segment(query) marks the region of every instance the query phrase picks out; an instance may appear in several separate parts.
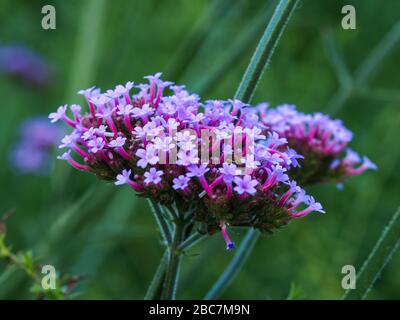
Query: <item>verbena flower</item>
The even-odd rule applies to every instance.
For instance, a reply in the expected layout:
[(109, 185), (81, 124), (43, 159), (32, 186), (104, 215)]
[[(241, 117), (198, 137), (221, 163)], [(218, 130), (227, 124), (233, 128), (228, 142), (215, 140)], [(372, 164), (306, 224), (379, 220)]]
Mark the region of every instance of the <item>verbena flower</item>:
[(63, 133), (59, 126), (51, 125), (45, 117), (37, 117), (33, 118), (29, 118), (22, 123), (19, 130), (20, 136), (10, 155), (10, 165), (19, 173), (25, 173), (48, 174), (52, 161), (50, 156), (51, 150), (58, 144)]
[[(290, 118), (299, 113), (288, 107), (270, 114), (270, 121), (261, 107), (255, 108), (236, 100), (212, 100), (201, 103), (198, 95), (189, 93), (183, 86), (173, 86), (171, 82), (162, 81), (159, 74), (147, 77), (149, 84), (139, 84), (134, 87), (132, 81), (102, 93), (94, 87), (78, 92), (85, 97), (88, 107), (88, 112), (81, 114), (79, 106), (73, 105), (68, 109), (64, 105), (49, 116), (52, 122), (61, 120), (74, 129), (65, 137), (61, 146), (70, 150), (59, 158), (67, 161), (76, 169), (92, 172), (102, 179), (114, 181), (116, 185), (127, 184), (141, 195), (168, 206), (174, 204), (184, 213), (195, 207), (194, 220), (206, 226), (210, 234), (220, 229), (229, 249), (235, 247), (225, 231), (228, 226), (243, 226), (256, 228), (265, 232), (271, 232), (288, 223), (291, 219), (304, 216), (313, 211), (324, 212), (321, 205), (308, 195), (292, 178), (291, 172), (307, 162), (308, 149), (303, 149), (292, 143), (292, 135), (282, 135), (290, 129), (291, 120), (284, 121), (284, 112)], [(307, 138), (307, 145), (314, 146), (314, 140), (321, 136), (322, 142), (315, 150), (336, 155), (344, 149), (349, 139), (349, 134), (340, 125), (320, 116), (311, 117), (313, 126), (303, 125), (297, 115), (299, 127), (293, 130)], [(354, 161), (348, 158), (345, 162), (350, 169)], [(323, 126), (327, 126), (334, 134), (330, 134)]]
[(51, 69), (47, 61), (31, 49), (20, 45), (4, 45), (0, 47), (0, 72), (13, 76), (19, 77), (28, 83), (33, 85), (42, 86), (47, 85), (51, 79), (52, 73)]
[(291, 175), (299, 182), (304, 185), (313, 183), (330, 181), (343, 182), (345, 178), (359, 174), (368, 169), (376, 170), (377, 166), (366, 157), (362, 158), (348, 147), (348, 143), (352, 140), (353, 135), (352, 132), (345, 128), (341, 120), (332, 119), (327, 115), (321, 113), (305, 114), (296, 110), (296, 107), (292, 105), (281, 105), (271, 109), (265, 104), (261, 104), (256, 107), (260, 119), (267, 129), (275, 131), (281, 137), (287, 139), (289, 145), (305, 158), (300, 160), (301, 168), (292, 169)]

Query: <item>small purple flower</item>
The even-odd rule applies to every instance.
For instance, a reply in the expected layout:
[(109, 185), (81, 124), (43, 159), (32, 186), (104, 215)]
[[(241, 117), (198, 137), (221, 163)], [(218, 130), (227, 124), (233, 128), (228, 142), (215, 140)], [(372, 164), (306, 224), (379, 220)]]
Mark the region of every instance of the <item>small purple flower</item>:
[(103, 106), (109, 102), (111, 98), (103, 94), (99, 94), (101, 95), (95, 96), (90, 97), (91, 102), (95, 105), (98, 106)]
[(75, 142), (77, 138), (77, 136), (76, 135), (72, 133), (73, 134), (67, 135), (61, 140), (62, 144), (60, 145), (59, 146), (60, 149), (63, 148), (71, 147)]
[(94, 86), (90, 87), (90, 88), (78, 91), (78, 94), (88, 98), (89, 96), (90, 98), (93, 94), (97, 95), (98, 92), (95, 86)]
[(176, 190), (183, 190), (187, 188), (190, 180), (187, 176), (181, 175), (176, 178), (173, 179), (173, 188)]
[(282, 145), (287, 144), (287, 140), (288, 139), (279, 137), (279, 135), (275, 132), (273, 132), (269, 134), (268, 138), (268, 142), (267, 142), (269, 147), (278, 147)]
[(147, 149), (138, 149), (136, 153), (136, 155), (140, 158), (137, 163), (138, 166), (142, 168), (146, 168), (148, 164), (155, 165), (159, 161), (159, 157), (157, 155), (157, 149), (155, 149), (153, 144), (148, 144), (146, 148)]
[(63, 118), (65, 115), (67, 107), (67, 105), (63, 105), (63, 106), (58, 107), (57, 111), (49, 114), (49, 119), (51, 119), (51, 123), (57, 122), (58, 120), (63, 119)]
[(150, 168), (150, 170), (149, 171), (144, 173), (145, 180), (144, 181), (147, 185), (151, 183), (156, 184), (158, 184), (160, 181), (161, 183), (161, 176), (163, 175), (163, 171), (159, 170), (158, 172), (155, 168)]
[(363, 159), (363, 164), (362, 166), (366, 169), (376, 170), (378, 169), (377, 165), (370, 160), (367, 156), (364, 156)]
[(128, 104), (126, 105), (119, 105), (117, 108), (118, 111), (117, 112), (118, 115), (124, 116), (128, 115), (128, 116), (132, 113), (133, 107), (132, 105)]
[(224, 181), (227, 183), (232, 183), (235, 177), (238, 173), (238, 170), (236, 165), (235, 164), (231, 164), (223, 163), (223, 167), (218, 170), (222, 173)]
[(207, 166), (208, 165), (202, 164), (199, 166), (195, 165), (191, 165), (187, 167), (188, 171), (186, 175), (189, 177), (203, 177), (205, 173), (209, 171), (209, 167), (208, 169)]
[(117, 175), (115, 185), (119, 185), (128, 184), (130, 180), (131, 170), (123, 170), (122, 173)]
[(294, 167), (300, 167), (300, 165), (297, 160), (298, 159), (304, 159), (304, 156), (301, 155), (297, 153), (294, 149), (288, 148), (286, 152), (288, 159), (289, 163), (286, 164), (290, 164)]
[(233, 189), (240, 195), (247, 193), (251, 195), (254, 195), (257, 191), (255, 187), (255, 186), (259, 185), (257, 180), (253, 180), (250, 175), (245, 175), (243, 178), (239, 177), (235, 177), (234, 180), (236, 187)]
[(156, 137), (154, 140), (154, 145), (157, 150), (164, 151), (166, 152), (170, 150), (176, 146), (174, 145), (176, 144), (172, 143), (172, 138), (170, 137)]
[(185, 166), (193, 165), (198, 163), (199, 161), (198, 153), (197, 149), (187, 150), (183, 150), (181, 149), (178, 153), (177, 155), (178, 159), (176, 162), (178, 165)]
[(105, 136), (107, 133), (107, 129), (109, 128), (105, 125), (101, 125), (93, 131), (95, 132), (95, 133), (100, 136)]
[(117, 85), (114, 91), (116, 94), (123, 95), (128, 94), (130, 90), (134, 87), (134, 83), (130, 81), (128, 81), (125, 86), (121, 85)]
[(104, 138), (98, 137), (91, 140), (88, 142), (89, 152), (94, 153), (96, 153), (104, 148), (105, 144)]
[(114, 140), (111, 140), (108, 145), (110, 146), (108, 147), (115, 148), (119, 148), (124, 146), (126, 141), (126, 138), (124, 137), (118, 137)]
[(60, 160), (69, 160), (71, 156), (70, 153), (71, 155), (71, 150), (68, 150), (68, 151), (64, 153), (60, 156), (57, 156), (57, 159)]
[(146, 117), (154, 113), (154, 109), (148, 104), (144, 104), (141, 108), (135, 107), (137, 108), (133, 108), (132, 113), (133, 113), (133, 117), (137, 118)]
[(89, 129), (82, 134), (81, 138), (86, 141), (91, 139), (94, 138), (95, 138), (96, 130), (96, 128), (92, 127), (89, 128)]

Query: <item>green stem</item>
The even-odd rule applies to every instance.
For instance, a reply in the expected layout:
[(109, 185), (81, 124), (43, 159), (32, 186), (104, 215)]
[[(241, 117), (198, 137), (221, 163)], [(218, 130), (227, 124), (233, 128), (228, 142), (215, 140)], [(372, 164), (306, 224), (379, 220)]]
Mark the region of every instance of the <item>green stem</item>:
[(389, 223), (385, 228), (375, 246), (366, 260), (363, 265), (360, 272), (357, 277), (356, 282), (356, 289), (346, 291), (342, 299), (348, 300), (351, 299), (365, 299), (374, 284), (381, 274), (382, 271), (399, 247), (400, 245), (400, 207), (394, 215)]
[(165, 278), (165, 271), (167, 266), (168, 258), (168, 251), (166, 250), (155, 273), (153, 278), (148, 289), (144, 298), (144, 300), (155, 300), (160, 298), (162, 289), (162, 285)]
[(181, 220), (177, 220), (175, 223), (175, 227), (173, 239), (171, 244), (169, 248), (169, 256), (163, 288), (163, 290), (161, 298), (164, 300), (174, 300), (175, 298), (178, 281), (178, 276), (180, 267), (181, 259), (181, 251), (178, 249), (181, 243), (184, 234), (185, 226)]
[(199, 242), (206, 237), (206, 234), (198, 233), (200, 232), (196, 232), (192, 234), (180, 244), (179, 249), (183, 251), (188, 249), (190, 248)]
[(164, 240), (167, 244), (170, 244), (172, 240), (170, 226), (163, 213), (162, 207), (159, 204), (152, 200), (148, 200), (150, 207), (151, 208), (157, 223), (160, 229), (161, 234)]
[(216, 299), (220, 296), (236, 276), (239, 272), (246, 262), (252, 251), (260, 235), (260, 232), (254, 229), (250, 229), (247, 233), (242, 241), (238, 250), (229, 264), (223, 273), (203, 299), (208, 300)]
[(235, 98), (246, 102), (250, 101), (254, 93), (258, 83), (273, 54), (275, 48), (293, 12), (299, 0), (280, 0), (280, 1), (260, 40), (247, 68), (240, 84), (235, 94)]
[[(288, 22), (299, 1), (297, 0), (280, 0), (271, 19), (268, 24), (260, 40), (237, 90), (235, 94), (235, 98), (247, 103), (250, 102), (257, 86), (258, 82), (262, 75)], [(251, 228), (247, 233), (238, 250), (230, 263), (224, 272), (212, 288), (205, 297), (205, 299), (214, 299), (221, 295), (227, 286), (237, 274), (246, 262), (252, 251), (259, 237), (259, 232)]]

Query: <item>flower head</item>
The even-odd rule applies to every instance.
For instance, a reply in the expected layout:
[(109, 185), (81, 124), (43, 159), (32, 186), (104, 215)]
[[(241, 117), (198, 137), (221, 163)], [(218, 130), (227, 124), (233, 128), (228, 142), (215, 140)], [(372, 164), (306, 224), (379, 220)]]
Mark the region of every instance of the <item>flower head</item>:
[[(292, 219), (307, 215), (313, 211), (323, 212), (322, 206), (311, 197), (301, 188), (302, 182), (311, 183), (318, 182), (339, 172), (346, 176), (357, 174), (375, 165), (367, 158), (362, 161), (349, 151), (348, 156), (341, 156), (351, 138), (351, 133), (338, 121), (321, 114), (306, 115), (297, 111), (294, 106), (283, 105), (271, 110), (266, 104), (252, 107), (238, 100), (212, 100), (202, 103), (198, 95), (189, 93), (184, 86), (171, 86), (170, 82), (161, 80), (161, 73), (146, 77), (150, 83), (133, 86), (133, 82), (117, 86), (104, 94), (91, 88), (82, 92), (88, 98), (89, 112), (82, 115), (75, 106), (72, 112), (75, 116), (72, 120), (65, 115), (66, 107), (62, 107), (49, 118), (53, 121), (61, 119), (73, 128), (72, 135), (68, 135), (62, 140), (63, 146), (70, 149), (62, 158), (78, 169), (92, 172), (102, 179), (114, 181), (116, 185), (127, 184), (142, 196), (169, 206), (176, 204), (182, 211), (195, 209), (193, 220), (204, 225), (209, 234), (220, 229), (229, 249), (234, 247), (227, 234), (227, 226), (246, 226), (269, 232), (288, 224)], [(165, 94), (165, 87), (170, 87), (169, 94)], [(211, 134), (203, 135), (206, 130)], [(80, 162), (74, 161), (79, 156)], [(335, 160), (340, 162), (333, 166)]]

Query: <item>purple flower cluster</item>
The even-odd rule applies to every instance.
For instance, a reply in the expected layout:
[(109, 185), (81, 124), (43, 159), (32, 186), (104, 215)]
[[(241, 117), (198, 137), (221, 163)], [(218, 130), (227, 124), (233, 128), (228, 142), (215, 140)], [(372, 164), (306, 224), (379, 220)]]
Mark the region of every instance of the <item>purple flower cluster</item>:
[(49, 65), (45, 60), (32, 50), (20, 45), (10, 45), (8, 46), (0, 46), (0, 72), (10, 75), (18, 77), (30, 84), (38, 86), (44, 86), (49, 83), (51, 76), (51, 71)]
[(44, 174), (48, 173), (51, 162), (52, 164), (50, 153), (51, 149), (58, 145), (57, 144), (62, 136), (62, 131), (60, 127), (51, 125), (45, 117), (36, 117), (24, 121), (21, 126), (20, 131), (20, 138), (11, 153), (10, 160), (11, 165), (20, 173), (31, 173)]
[(298, 182), (305, 184), (328, 181), (342, 182), (346, 177), (357, 175), (368, 169), (377, 170), (376, 165), (369, 160), (366, 156), (362, 158), (348, 147), (348, 143), (352, 140), (353, 133), (345, 128), (341, 120), (335, 120), (322, 113), (306, 114), (300, 112), (292, 105), (281, 105), (269, 110), (267, 104), (259, 104), (256, 108), (262, 122), (268, 130), (276, 131), (280, 137), (287, 139), (290, 146), (305, 157), (305, 160), (301, 162), (302, 166), (301, 172), (293, 172), (293, 176), (297, 178)]
[[(49, 116), (52, 123), (61, 120), (72, 128), (72, 132), (63, 138), (60, 147), (68, 149), (59, 159), (65, 160), (76, 169), (91, 172), (103, 179), (114, 181), (116, 185), (127, 184), (141, 195), (168, 206), (175, 204), (183, 213), (195, 207), (194, 220), (204, 225), (210, 234), (220, 229), (229, 249), (234, 247), (226, 232), (227, 225), (253, 227), (266, 232), (270, 232), (288, 223), (291, 219), (305, 216), (313, 211), (324, 212), (321, 205), (305, 192), (291, 177), (292, 170), (299, 168), (303, 156), (287, 145), (290, 138), (283, 135), (291, 120), (279, 119), (279, 113), (270, 111), (273, 125), (268, 127), (268, 118), (260, 105), (256, 109), (237, 100), (211, 100), (201, 103), (198, 95), (189, 93), (185, 88), (160, 79), (161, 73), (146, 77), (149, 83), (136, 85), (132, 81), (103, 92), (94, 87), (78, 92), (86, 98), (88, 112), (82, 113), (81, 105), (61, 106)], [(314, 125), (292, 128), (305, 136), (313, 144), (317, 137), (321, 137), (321, 144), (317, 147), (325, 152), (340, 153), (349, 139), (347, 131), (336, 132), (341, 125), (333, 121), (329, 128), (334, 133), (330, 134), (321, 126), (331, 122), (312, 115), (310, 122)], [(281, 113), (286, 112), (290, 119), (293, 108), (279, 109)], [(356, 159), (348, 159), (344, 161), (350, 167)]]

